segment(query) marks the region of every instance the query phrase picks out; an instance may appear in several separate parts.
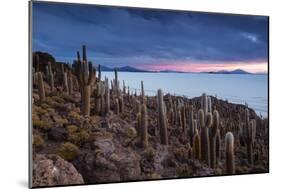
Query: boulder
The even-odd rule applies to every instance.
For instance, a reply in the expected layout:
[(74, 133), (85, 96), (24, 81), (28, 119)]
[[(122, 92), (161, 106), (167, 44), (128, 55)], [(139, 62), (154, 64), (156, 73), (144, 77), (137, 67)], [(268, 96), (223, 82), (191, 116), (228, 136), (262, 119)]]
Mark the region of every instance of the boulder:
[(63, 141), (66, 140), (67, 136), (67, 130), (63, 127), (53, 127), (53, 129), (52, 127), (48, 133), (48, 139), (59, 142), (59, 141)]
[(67, 162), (57, 155), (51, 155), (39, 154), (35, 156), (33, 163), (33, 183), (32, 187), (54, 186), (61, 185), (65, 185), (84, 184), (84, 180), (80, 174), (71, 163)]

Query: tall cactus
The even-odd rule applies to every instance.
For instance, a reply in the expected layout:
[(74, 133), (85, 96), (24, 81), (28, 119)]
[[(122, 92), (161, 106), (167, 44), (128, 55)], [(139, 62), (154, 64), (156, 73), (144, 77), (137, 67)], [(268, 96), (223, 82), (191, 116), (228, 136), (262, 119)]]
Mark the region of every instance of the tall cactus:
[(208, 111), (208, 98), (206, 94), (207, 93), (203, 93), (201, 97), (201, 108), (203, 109), (204, 115), (205, 117)]
[(199, 121), (201, 128), (201, 152), (202, 158), (206, 164), (210, 166), (210, 150), (209, 133), (209, 128), (212, 122), (212, 116), (211, 114), (207, 114), (206, 118), (206, 122), (205, 119), (204, 112), (201, 108), (198, 113), (199, 115)]
[(68, 76), (68, 81), (69, 95), (72, 95), (73, 93), (73, 78), (71, 73), (69, 73)]
[(98, 81), (101, 81), (101, 67), (99, 63), (98, 68)]
[[(93, 82), (96, 78), (92, 63), (91, 62), (87, 62), (86, 51), (86, 46), (83, 46), (83, 61), (79, 60), (80, 56), (79, 55), (78, 59), (74, 65), (75, 72), (78, 82), (80, 86), (81, 99), (82, 103), (82, 114), (85, 116), (89, 116), (90, 114), (90, 102), (91, 90), (91, 86)], [(80, 53), (77, 53), (77, 57), (79, 54)]]
[(120, 111), (119, 100), (117, 97), (115, 100), (115, 113), (118, 115)]
[(256, 125), (255, 120), (250, 120), (249, 111), (249, 109), (246, 109), (245, 112), (245, 118), (246, 122), (245, 127), (245, 132), (244, 132), (246, 136), (245, 135), (247, 149), (248, 163), (251, 165), (249, 166), (253, 166), (254, 162), (253, 153), (253, 145), (254, 145)]
[(216, 162), (216, 145), (217, 135), (219, 127), (219, 114), (217, 110), (215, 110), (214, 113), (214, 123), (210, 129), (210, 149), (211, 163), (210, 161), (211, 165), (211, 168), (215, 168)]
[(137, 122), (137, 134), (140, 138), (141, 136), (141, 131), (142, 133), (141, 128), (142, 128), (141, 125), (141, 121), (142, 117), (141, 116), (141, 112), (138, 112), (136, 116)]
[(40, 102), (43, 102), (44, 101), (46, 96), (45, 95), (45, 90), (44, 85), (43, 76), (41, 72), (36, 73), (38, 74), (38, 87)]
[(161, 144), (166, 145), (168, 145), (168, 139), (167, 126), (167, 122), (165, 108), (165, 104), (163, 100), (163, 91), (160, 89), (158, 89), (158, 123), (160, 130), (160, 136)]
[(118, 99), (119, 99), (119, 107), (120, 113), (124, 113), (124, 102), (123, 95), (121, 92)]
[(216, 163), (218, 163), (218, 162), (221, 158), (221, 137), (220, 130), (218, 130), (216, 138)]
[(228, 132), (225, 137), (225, 147), (226, 147), (225, 151), (226, 163), (226, 170), (227, 174), (235, 174), (235, 164), (234, 147), (234, 137), (232, 133), (230, 132)]
[(208, 103), (207, 104), (208, 112), (212, 113), (212, 103), (211, 98), (212, 97), (208, 96), (207, 101)]
[(50, 86), (52, 92), (53, 92), (55, 87), (54, 86), (54, 75), (52, 71), (51, 62), (48, 62), (47, 69), (47, 76), (48, 82)]
[(181, 109), (181, 124), (182, 122), (181, 126), (182, 124), (182, 130), (184, 134), (186, 131), (186, 110), (185, 106), (182, 106)]
[(147, 103), (145, 101), (145, 97), (144, 86), (143, 81), (141, 81), (141, 102), (142, 104)]
[(189, 112), (189, 125), (190, 129), (189, 127), (189, 133), (190, 141), (193, 141), (193, 136), (195, 132), (194, 123), (193, 107), (194, 106), (191, 106)]
[(67, 72), (64, 72), (63, 75), (63, 89), (66, 94), (69, 94), (69, 89), (68, 80), (68, 76)]
[(105, 114), (107, 114), (110, 110), (110, 96), (109, 83), (108, 78), (105, 78)]
[(197, 129), (196, 128), (194, 136), (192, 142), (193, 140), (192, 147), (194, 151), (194, 158), (198, 160), (201, 160), (201, 141), (199, 133)]
[(147, 125), (147, 109), (145, 104), (142, 104), (141, 113), (141, 143), (143, 148), (146, 148), (148, 145), (148, 140)]

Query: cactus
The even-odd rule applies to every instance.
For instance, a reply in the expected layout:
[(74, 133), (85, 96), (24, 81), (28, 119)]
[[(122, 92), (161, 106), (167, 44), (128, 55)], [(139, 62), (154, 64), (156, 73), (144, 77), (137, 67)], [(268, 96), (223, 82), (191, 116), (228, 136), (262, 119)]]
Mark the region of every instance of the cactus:
[(201, 108), (198, 113), (199, 115), (199, 121), (201, 128), (201, 152), (202, 158), (206, 164), (210, 166), (210, 150), (209, 133), (209, 127), (211, 126), (212, 122), (212, 116), (209, 112), (206, 117), (206, 123), (205, 120), (204, 112)]
[(73, 93), (73, 79), (71, 73), (69, 73), (68, 80), (68, 84), (69, 88), (68, 86), (69, 90), (69, 95), (72, 95)]
[(147, 109), (145, 104), (143, 104), (141, 110), (141, 143), (143, 148), (146, 148), (148, 145), (148, 140), (147, 125)]
[(245, 112), (245, 118), (246, 122), (245, 127), (245, 131), (244, 131), (247, 149), (248, 162), (250, 165), (252, 167), (254, 163), (253, 152), (253, 147), (255, 139), (256, 131), (256, 124), (255, 120), (250, 120), (249, 111), (249, 109), (246, 109)]
[(144, 88), (143, 81), (141, 81), (141, 102), (142, 104), (146, 103), (145, 100), (145, 95)]
[(210, 95), (207, 99), (207, 103), (208, 101), (207, 105), (208, 109), (208, 112), (212, 113), (212, 103)]
[(101, 81), (101, 67), (99, 63), (98, 68), (98, 81)]
[(181, 109), (181, 124), (182, 122), (181, 126), (182, 124), (182, 130), (184, 134), (186, 131), (186, 110), (185, 106), (182, 106)]
[(217, 135), (219, 127), (219, 114), (217, 110), (215, 110), (214, 113), (214, 123), (210, 129), (210, 153), (211, 161), (210, 159), (211, 163), (210, 161), (211, 165), (211, 168), (215, 168), (216, 162), (216, 145)]
[(114, 69), (115, 76), (114, 83), (114, 87), (115, 95), (119, 96), (119, 90), (118, 77), (117, 68)]
[(124, 113), (124, 104), (123, 95), (124, 94), (120, 93), (119, 98), (119, 107), (120, 113)]
[(189, 133), (190, 141), (193, 141), (193, 136), (195, 131), (194, 122), (193, 107), (192, 105), (189, 112), (189, 125), (190, 129), (189, 127)]
[[(91, 90), (91, 86), (96, 78), (95, 73), (95, 71), (91, 62), (87, 62), (86, 52), (86, 48), (87, 47), (83, 46), (83, 59), (81, 62), (79, 55), (78, 59), (73, 66), (74, 66), (75, 72), (78, 82), (80, 86), (81, 99), (82, 103), (82, 114), (85, 116), (89, 116), (90, 114), (90, 102)], [(77, 53), (77, 57), (79, 54), (80, 53)]]
[(225, 147), (226, 147), (225, 151), (226, 163), (226, 170), (227, 174), (235, 174), (235, 164), (234, 147), (234, 137), (232, 133), (230, 132), (228, 132), (225, 137)]
[(100, 113), (103, 117), (104, 116), (106, 115), (105, 106), (105, 87), (103, 82), (100, 82)]
[(125, 81), (123, 79), (123, 94), (126, 94), (126, 90)]
[(63, 75), (63, 89), (66, 94), (69, 94), (68, 77), (68, 76), (67, 72), (64, 72)]
[(165, 106), (163, 99), (163, 91), (160, 89), (158, 89), (158, 122), (160, 130), (160, 136), (161, 144), (166, 145), (168, 145), (168, 139), (167, 126), (167, 122), (165, 109), (164, 105)]
[(193, 154), (194, 154), (194, 158), (200, 160), (201, 160), (201, 141), (199, 133), (197, 129), (196, 128), (195, 133), (193, 138), (193, 142), (192, 147), (194, 151)]
[(109, 83), (108, 78), (105, 78), (105, 114), (107, 114), (110, 110), (110, 96)]
[(142, 129), (141, 125), (141, 121), (142, 117), (141, 116), (141, 112), (138, 112), (136, 116), (137, 122), (137, 133), (140, 138), (141, 134), (141, 127)]
[(204, 115), (205, 117), (208, 111), (208, 98), (206, 94), (207, 93), (203, 93), (201, 97), (201, 108), (203, 109)]
[(218, 130), (216, 138), (216, 163), (218, 163), (218, 162), (221, 158), (221, 139), (220, 130)]
[(44, 85), (43, 76), (41, 72), (36, 73), (38, 74), (38, 86), (39, 94), (40, 102), (43, 102), (44, 101), (46, 96), (45, 95), (45, 90)]
[(96, 87), (94, 94), (95, 98), (95, 112), (98, 114), (102, 113), (101, 112), (102, 107), (101, 102), (102, 94), (101, 96), (102, 86), (101, 87), (102, 83), (101, 82), (97, 82)]
[(117, 97), (115, 100), (115, 112), (118, 116), (119, 112), (119, 108), (120, 108), (119, 104), (119, 100)]
[(51, 62), (48, 62), (47, 69), (47, 76), (50, 87), (52, 92), (54, 91), (54, 75), (52, 71)]

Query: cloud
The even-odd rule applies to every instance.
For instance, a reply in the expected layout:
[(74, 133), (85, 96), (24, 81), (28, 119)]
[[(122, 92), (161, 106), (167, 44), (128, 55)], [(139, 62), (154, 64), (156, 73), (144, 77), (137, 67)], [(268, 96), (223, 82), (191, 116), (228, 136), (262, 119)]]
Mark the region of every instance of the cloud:
[(86, 44), (88, 51), (88, 55), (98, 64), (113, 66), (120, 66), (131, 65), (140, 66), (146, 64), (156, 64), (161, 61), (177, 62), (191, 60), (194, 62), (236, 62), (243, 61), (250, 62), (256, 60), (267, 60), (268, 54), (268, 24), (267, 17), (234, 15), (200, 13), (194, 12), (170, 11), (115, 7), (116, 8), (97, 6), (68, 4), (41, 2), (33, 2), (33, 50), (47, 51), (53, 55), (60, 61), (66, 61), (71, 62), (75, 57), (76, 51), (81, 49), (81, 45)]

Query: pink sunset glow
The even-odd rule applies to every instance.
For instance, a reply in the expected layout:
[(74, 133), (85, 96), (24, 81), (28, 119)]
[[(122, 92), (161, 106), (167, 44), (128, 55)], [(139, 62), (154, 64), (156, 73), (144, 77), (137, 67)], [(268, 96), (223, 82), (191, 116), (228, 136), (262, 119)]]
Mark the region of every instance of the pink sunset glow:
[(146, 64), (139, 67), (140, 68), (149, 70), (154, 71), (161, 71), (168, 70), (186, 72), (206, 72), (219, 71), (223, 70), (230, 71), (237, 69), (241, 69), (248, 72), (253, 73), (266, 73), (268, 72), (267, 67), (267, 62), (259, 61), (255, 61), (257, 62), (236, 62), (220, 63), (222, 62), (215, 63), (203, 62), (199, 63), (195, 62), (176, 62), (166, 63), (150, 64)]

